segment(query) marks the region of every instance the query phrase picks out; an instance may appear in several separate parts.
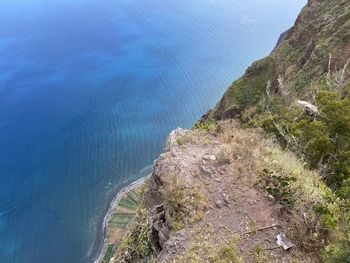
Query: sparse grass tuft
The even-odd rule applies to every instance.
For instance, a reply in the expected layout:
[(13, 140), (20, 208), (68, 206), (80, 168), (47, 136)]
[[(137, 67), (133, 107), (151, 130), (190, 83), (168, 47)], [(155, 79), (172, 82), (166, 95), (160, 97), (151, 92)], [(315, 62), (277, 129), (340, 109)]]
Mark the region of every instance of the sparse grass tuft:
[(199, 188), (193, 185), (187, 186), (181, 181), (179, 180), (175, 173), (171, 177), (171, 182), (164, 193), (165, 199), (166, 210), (171, 221), (173, 226), (173, 233), (181, 229), (185, 226), (193, 223), (198, 221), (202, 218), (207, 207), (207, 199), (201, 192)]
[(241, 259), (238, 254), (236, 246), (238, 239), (237, 237), (233, 237), (228, 241), (222, 243), (219, 247), (213, 254), (212, 257), (211, 255), (212, 261), (210, 262), (221, 263), (240, 263)]
[(265, 256), (265, 251), (264, 253), (263, 247), (261, 243), (256, 243), (254, 247), (254, 259), (255, 263), (263, 263), (267, 262), (267, 260)]

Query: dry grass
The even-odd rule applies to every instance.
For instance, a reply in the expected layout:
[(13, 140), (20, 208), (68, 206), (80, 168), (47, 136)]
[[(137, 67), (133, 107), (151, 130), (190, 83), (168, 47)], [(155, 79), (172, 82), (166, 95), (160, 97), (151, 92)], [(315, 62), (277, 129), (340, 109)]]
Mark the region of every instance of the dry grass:
[[(271, 149), (271, 151), (264, 162), (260, 163), (261, 168), (266, 168), (278, 175), (283, 177), (292, 176), (297, 179), (290, 183), (290, 189), (292, 194), (293, 206), (289, 211), (288, 216), (290, 220), (289, 229), (289, 234), (297, 244), (299, 248), (309, 251), (318, 251), (325, 246), (333, 230), (331, 226), (333, 220), (336, 221), (335, 217), (338, 213), (339, 208), (333, 195), (330, 190), (322, 181), (320, 176), (315, 172), (306, 169), (302, 163), (292, 154), (281, 150), (276, 147)], [(325, 219), (323, 214), (315, 210), (316, 206), (320, 206), (327, 210), (331, 213)], [(328, 201), (334, 199), (334, 203)]]
[(222, 141), (221, 149), (217, 156), (218, 164), (229, 164), (233, 170), (241, 170), (248, 168), (254, 170), (257, 162), (261, 158), (266, 154), (268, 143), (263, 137), (257, 130), (249, 129), (241, 130), (243, 129), (238, 128), (236, 123), (231, 121), (219, 122), (220, 131), (219, 136)]
[(166, 201), (165, 208), (171, 221), (173, 228), (173, 233), (181, 229), (185, 226), (193, 223), (202, 219), (205, 211), (207, 208), (207, 199), (205, 195), (203, 195), (198, 185), (191, 184), (193, 185), (186, 185), (182, 180), (181, 182), (175, 172), (170, 178), (170, 182), (167, 187), (163, 194)]
[[(318, 252), (323, 248), (334, 233), (332, 225), (337, 220), (336, 215), (339, 215), (339, 207), (332, 192), (323, 182), (321, 178), (316, 172), (308, 170), (292, 153), (281, 150), (278, 146), (269, 140), (265, 139), (257, 130), (243, 130), (238, 127), (236, 123), (226, 122), (219, 123), (221, 132), (220, 136), (224, 142), (218, 155), (217, 159), (220, 164), (230, 164), (233, 170), (253, 171), (250, 180), (254, 180), (255, 184), (264, 191), (260, 171), (267, 169), (278, 176), (285, 177), (292, 177), (297, 180), (290, 182), (289, 191), (292, 194), (291, 199), (293, 205), (284, 215), (289, 221), (287, 226), (289, 235), (296, 243), (299, 248), (306, 251), (313, 251)], [(321, 213), (314, 208), (321, 207), (324, 211)], [(332, 198), (334, 202), (328, 202)], [(326, 215), (322, 214), (325, 211)]]
[[(157, 190), (164, 206), (165, 216), (172, 227), (171, 237), (175, 240), (180, 236), (178, 230), (183, 229), (182, 232), (186, 239), (182, 244), (170, 249), (169, 253), (160, 257), (163, 263), (172, 258), (179, 262), (273, 262), (284, 256), (289, 260), (301, 260), (301, 262), (316, 262), (321, 250), (330, 238), (331, 230), (328, 223), (331, 218), (319, 214), (314, 208), (318, 205), (330, 212), (336, 214), (337, 206), (330, 203), (325, 197), (333, 198), (330, 190), (323, 184), (319, 175), (306, 169), (303, 164), (293, 155), (280, 149), (257, 130), (241, 129), (233, 121), (217, 122), (218, 134), (197, 130), (183, 133), (177, 143), (156, 162), (155, 171), (158, 177)], [(292, 195), (293, 204), (281, 213), (280, 205), (272, 202), (268, 195), (260, 171), (266, 169), (281, 177), (293, 176), (297, 179), (286, 186)], [(285, 253), (282, 249), (270, 251), (278, 231), (282, 230), (298, 246), (289, 253)], [(276, 221), (281, 228), (261, 231), (263, 226), (275, 225)], [(199, 177), (203, 167), (208, 170), (211, 176)], [(144, 228), (140, 226), (138, 234), (142, 237)], [(230, 238), (235, 235), (241, 235), (239, 241)], [(217, 158), (207, 159), (207, 155), (213, 155)], [(224, 193), (229, 201), (224, 204)], [(247, 229), (256, 231), (247, 234)], [(140, 251), (147, 251), (146, 245)]]

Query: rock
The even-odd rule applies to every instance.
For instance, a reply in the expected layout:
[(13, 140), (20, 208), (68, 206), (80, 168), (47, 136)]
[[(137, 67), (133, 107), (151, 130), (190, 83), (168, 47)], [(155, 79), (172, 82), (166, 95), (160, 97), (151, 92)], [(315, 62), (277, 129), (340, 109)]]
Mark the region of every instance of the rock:
[(148, 234), (148, 237), (155, 251), (161, 251), (163, 248), (165, 244), (170, 237), (171, 228), (170, 224), (165, 216), (164, 205), (157, 205), (159, 206), (155, 206), (150, 217), (149, 216), (150, 226), (150, 230)]
[(186, 234), (185, 234), (184, 230), (180, 230), (172, 237), (166, 242), (164, 246), (162, 251), (160, 253), (158, 259), (160, 260), (156, 262), (169, 262), (169, 259), (166, 257), (169, 257), (169, 255), (174, 255), (185, 248), (185, 244), (187, 240)]
[(208, 161), (215, 161), (216, 160), (216, 156), (214, 155), (206, 155), (202, 157), (203, 160)]
[(309, 116), (313, 116), (317, 114), (318, 112), (318, 108), (310, 103), (305, 101), (299, 100), (295, 101), (296, 105), (303, 109), (304, 109), (305, 113)]
[(184, 129), (180, 128), (176, 128), (178, 129), (173, 130), (169, 135), (166, 142), (166, 147), (165, 147), (167, 151), (171, 150), (173, 147), (179, 145), (178, 140), (179, 137), (183, 136), (189, 132), (191, 131)]
[(218, 208), (222, 208), (223, 204), (224, 203), (220, 200), (217, 200), (215, 203), (215, 204)]
[(222, 195), (224, 203), (228, 204), (229, 202), (229, 196), (225, 193), (222, 194)]
[(210, 178), (214, 177), (214, 175), (212, 171), (208, 168), (203, 165), (201, 166), (200, 167), (201, 171), (206, 175), (209, 177), (212, 177)]
[(219, 178), (215, 178), (214, 180), (219, 183), (223, 182), (222, 181), (222, 179), (218, 177)]

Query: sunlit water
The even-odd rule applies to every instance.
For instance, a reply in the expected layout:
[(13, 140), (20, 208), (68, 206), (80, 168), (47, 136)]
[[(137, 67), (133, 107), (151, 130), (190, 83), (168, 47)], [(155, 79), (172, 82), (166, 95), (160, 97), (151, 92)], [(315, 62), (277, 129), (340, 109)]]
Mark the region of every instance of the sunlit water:
[(166, 134), (177, 126), (188, 127), (218, 100), (227, 86), (253, 61), (269, 53), (280, 34), (292, 25), (305, 0), (87, 0), (0, 0), (0, 263), (70, 263), (89, 262), (95, 256), (101, 241), (101, 220), (115, 191), (128, 181), (138, 178), (149, 171), (149, 166), (162, 149)]

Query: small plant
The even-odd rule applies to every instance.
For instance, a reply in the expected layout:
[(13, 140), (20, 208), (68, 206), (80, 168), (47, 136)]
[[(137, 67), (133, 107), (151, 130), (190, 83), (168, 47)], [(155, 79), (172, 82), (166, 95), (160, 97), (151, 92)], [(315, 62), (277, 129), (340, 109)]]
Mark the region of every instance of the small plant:
[(261, 172), (266, 185), (265, 189), (267, 193), (274, 197), (275, 200), (281, 205), (283, 210), (285, 209), (288, 210), (292, 208), (294, 200), (293, 199), (293, 195), (290, 186), (291, 183), (296, 181), (296, 178), (291, 176), (279, 176), (275, 174), (267, 169), (263, 169), (262, 172)]
[(322, 256), (323, 262), (327, 263), (331, 263), (340, 262), (349, 263), (350, 261), (350, 236), (349, 239), (346, 243), (340, 244), (329, 244), (326, 248)]
[(212, 261), (210, 262), (221, 263), (239, 263), (241, 262), (241, 258), (239, 256), (237, 252), (236, 244), (238, 239), (237, 237), (233, 237), (227, 242), (222, 243), (218, 249), (214, 254), (212, 257)]
[(183, 145), (184, 144), (184, 140), (182, 136), (178, 136), (176, 139), (176, 143), (179, 145)]
[(248, 223), (250, 231), (252, 234), (256, 235), (257, 231), (256, 220), (252, 219), (249, 219)]
[(254, 247), (254, 252), (255, 262), (258, 263), (263, 263), (267, 262), (262, 244), (260, 243), (256, 243)]
[(212, 119), (208, 119), (204, 121), (200, 121), (196, 122), (194, 126), (193, 125), (193, 129), (197, 129), (197, 130), (209, 132), (213, 132), (217, 131), (218, 127), (218, 125), (216, 121)]
[(199, 188), (195, 186), (186, 187), (183, 182), (179, 181), (176, 175), (176, 170), (171, 178), (172, 182), (164, 193), (166, 204), (165, 202), (167, 214), (171, 220), (174, 232), (181, 229), (185, 226), (193, 223), (200, 220), (203, 216), (203, 211), (206, 209), (207, 199), (201, 192)]
[(319, 203), (319, 204), (314, 205), (313, 210), (316, 214), (317, 215), (316, 218), (314, 225), (318, 224), (317, 223), (317, 221), (322, 220), (323, 225), (328, 229), (332, 229), (336, 228), (337, 224), (337, 222), (334, 216), (334, 215), (327, 206), (324, 205)]

